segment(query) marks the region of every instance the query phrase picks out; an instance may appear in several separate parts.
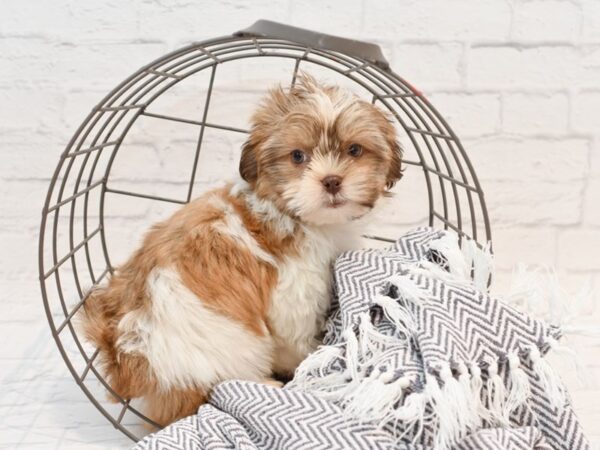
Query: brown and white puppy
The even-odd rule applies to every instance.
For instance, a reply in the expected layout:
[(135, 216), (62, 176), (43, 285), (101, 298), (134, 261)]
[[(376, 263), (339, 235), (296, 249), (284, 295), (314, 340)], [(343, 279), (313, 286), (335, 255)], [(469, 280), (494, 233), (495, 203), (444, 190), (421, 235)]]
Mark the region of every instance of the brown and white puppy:
[(125, 264), (118, 268), (106, 286), (93, 290), (86, 302), (82, 320), (86, 336), (99, 347), (103, 368), (113, 390), (124, 398), (143, 397), (149, 406), (149, 416), (162, 425), (194, 412), (207, 399), (212, 387), (223, 380), (238, 379), (272, 382), (275, 375), (291, 376), (300, 361), (316, 348), (330, 302), (332, 260), (342, 251), (357, 245), (360, 232), (359, 221), (401, 176), (400, 163), (401, 154), (392, 124), (380, 109), (334, 86), (321, 86), (305, 74), (291, 90), (273, 89), (253, 116), (251, 132), (241, 154), (240, 173), (244, 180), (210, 192), (183, 207), (167, 220), (154, 226), (146, 236), (142, 245)]

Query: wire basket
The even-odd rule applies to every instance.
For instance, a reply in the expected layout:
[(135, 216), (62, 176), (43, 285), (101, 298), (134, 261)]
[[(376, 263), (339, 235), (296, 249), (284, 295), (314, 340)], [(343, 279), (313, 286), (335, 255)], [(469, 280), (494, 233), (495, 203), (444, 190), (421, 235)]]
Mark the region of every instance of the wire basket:
[(489, 221), (481, 187), (461, 143), (447, 123), (419, 91), (393, 72), (377, 45), (320, 34), (267, 21), (259, 21), (247, 29), (233, 35), (196, 43), (164, 56), (137, 71), (105, 96), (80, 125), (62, 154), (52, 178), (43, 209), (39, 245), (39, 273), (44, 304), (53, 337), (73, 377), (89, 399), (113, 425), (135, 441), (157, 425), (142, 413), (136, 399), (120, 398), (108, 385), (97, 365), (98, 350), (91, 347), (79, 336), (74, 322), (90, 288), (106, 280), (115, 266), (127, 256), (148, 224), (162, 218), (203, 191), (236, 174), (241, 144), (245, 139), (248, 116), (256, 101), (275, 82), (293, 85), (300, 70), (349, 89), (392, 113), (405, 153), (405, 177), (395, 188), (397, 203), (387, 209), (376, 232), (368, 236), (375, 241), (392, 242), (403, 228), (420, 224), (451, 229), (482, 244), (491, 240)]

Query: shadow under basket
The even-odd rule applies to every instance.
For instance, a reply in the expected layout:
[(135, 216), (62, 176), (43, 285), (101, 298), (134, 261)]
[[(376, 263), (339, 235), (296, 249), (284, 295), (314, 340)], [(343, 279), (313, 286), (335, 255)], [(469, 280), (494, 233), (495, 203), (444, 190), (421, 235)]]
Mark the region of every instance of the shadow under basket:
[(404, 178), (393, 190), (400, 206), (391, 205), (376, 232), (366, 237), (381, 245), (397, 238), (405, 228), (424, 225), (454, 230), (462, 238), (469, 237), (483, 245), (492, 239), (483, 193), (471, 163), (457, 136), (421, 92), (393, 72), (377, 45), (331, 36), (263, 20), (233, 35), (195, 43), (164, 56), (140, 69), (112, 90), (95, 106), (74, 134), (60, 158), (49, 187), (42, 213), (39, 247), (39, 272), (43, 301), (53, 337), (73, 377), (95, 407), (117, 428), (135, 441), (157, 425), (143, 414), (135, 399), (121, 398), (111, 390), (98, 365), (98, 350), (88, 345), (77, 331), (76, 321), (90, 288), (106, 281), (113, 270), (136, 246), (142, 231), (203, 191), (236, 174), (241, 143), (245, 140), (249, 115), (258, 100), (273, 84), (293, 85), (302, 70), (322, 81), (342, 86), (387, 111), (392, 118), (404, 150)]

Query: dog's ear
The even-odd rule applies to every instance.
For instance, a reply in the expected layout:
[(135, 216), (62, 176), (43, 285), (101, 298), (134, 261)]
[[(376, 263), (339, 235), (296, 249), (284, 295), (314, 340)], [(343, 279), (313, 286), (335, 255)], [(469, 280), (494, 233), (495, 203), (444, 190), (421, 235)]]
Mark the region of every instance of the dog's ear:
[(258, 143), (252, 134), (243, 145), (242, 150), (239, 167), (239, 172), (241, 176), (246, 182), (251, 183), (256, 181), (258, 174), (258, 165), (256, 156), (256, 147)]
[(287, 114), (292, 103), (296, 101), (293, 95), (286, 91), (280, 86), (276, 86), (264, 97), (250, 120), (251, 124), (251, 128), (249, 136), (242, 148), (239, 170), (240, 174), (244, 180), (250, 183), (255, 182), (258, 176), (258, 153), (261, 143), (267, 140), (273, 133), (274, 128), (278, 121)]
[(388, 144), (391, 152), (391, 159), (390, 159), (388, 171), (386, 179), (386, 188), (389, 190), (394, 186), (396, 182), (400, 180), (402, 176), (402, 166), (401, 162), (402, 158), (402, 150), (399, 144), (395, 139), (391, 139)]

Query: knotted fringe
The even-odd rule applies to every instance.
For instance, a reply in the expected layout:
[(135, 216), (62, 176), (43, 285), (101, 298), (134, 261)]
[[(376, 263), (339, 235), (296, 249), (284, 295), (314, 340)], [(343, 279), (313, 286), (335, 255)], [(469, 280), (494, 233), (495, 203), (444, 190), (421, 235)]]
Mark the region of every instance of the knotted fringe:
[[(388, 282), (396, 288), (400, 299), (407, 303), (413, 303), (418, 305), (423, 301), (427, 301), (427, 293), (423, 290), (409, 277), (405, 275), (394, 275), (388, 278)], [(393, 312), (383, 312), (386, 314), (393, 314)]]
[[(412, 441), (414, 444), (421, 438), (425, 425), (431, 420), (431, 416), (426, 416), (426, 409), (429, 400), (425, 394), (421, 392), (416, 392), (406, 396), (403, 402), (402, 407), (392, 410), (389, 417), (386, 421), (393, 423), (394, 436), (397, 441), (399, 441), (411, 432), (413, 436)], [(402, 422), (404, 431), (400, 434), (397, 433), (400, 431), (399, 422)]]
[[(324, 385), (324, 379), (329, 375), (325, 373), (325, 369), (337, 359), (342, 359), (344, 354), (343, 348), (339, 345), (331, 345), (327, 346), (321, 346), (304, 361), (298, 368), (295, 373), (294, 382), (300, 389), (307, 390), (317, 384)], [(328, 381), (332, 382), (333, 378)]]
[(443, 256), (446, 261), (447, 272), (437, 264), (426, 261), (422, 263), (431, 273), (444, 280), (457, 279), (472, 282), (476, 288), (484, 292), (487, 290), (488, 282), (493, 272), (493, 256), (491, 252), (491, 244), (489, 241), (483, 248), (479, 248), (476, 242), (470, 239), (463, 239), (461, 247), (457, 234), (447, 231), (439, 239), (433, 240), (429, 243), (429, 249), (435, 251)]
[(390, 416), (396, 403), (401, 399), (405, 389), (409, 387), (411, 383), (410, 378), (401, 376), (396, 377), (393, 371), (373, 369), (368, 377), (361, 382), (353, 392), (348, 395), (343, 403), (346, 415), (358, 419), (362, 422), (375, 422), (383, 425)]
[(508, 415), (505, 406), (507, 394), (503, 381), (498, 372), (498, 362), (497, 358), (486, 358), (488, 379), (487, 380), (485, 392), (486, 392), (487, 408), (490, 414), (490, 418), (496, 425), (503, 426), (508, 426)]
[(564, 388), (558, 376), (546, 360), (541, 355), (539, 349), (535, 346), (531, 346), (529, 352), (529, 356), (533, 370), (538, 377), (552, 405), (556, 407), (560, 407), (564, 405), (566, 398)]
[(439, 377), (443, 383), (441, 390), (443, 402), (447, 405), (442, 409), (447, 411), (449, 417), (443, 418), (440, 414), (439, 443), (441, 448), (446, 448), (441, 444), (446, 441), (448, 446), (457, 440), (476, 424), (478, 419), (476, 415), (477, 411), (470, 408), (470, 402), (471, 392), (469, 388), (455, 379), (451, 371), (449, 364), (443, 363), (439, 373)]
[(510, 385), (505, 404), (505, 412), (504, 416), (507, 422), (510, 417), (510, 413), (523, 404), (525, 404), (529, 398), (531, 394), (529, 379), (527, 375), (520, 366), (520, 360), (518, 354), (515, 352), (509, 354), (507, 357), (509, 373), (508, 371)]
[[(409, 310), (401, 306), (398, 301), (387, 296), (381, 295), (377, 295), (373, 301), (377, 305), (381, 306), (385, 316), (389, 321), (395, 325), (396, 329), (406, 337), (411, 336), (417, 331), (417, 327), (413, 317)], [(402, 294), (406, 294), (404, 290)]]

